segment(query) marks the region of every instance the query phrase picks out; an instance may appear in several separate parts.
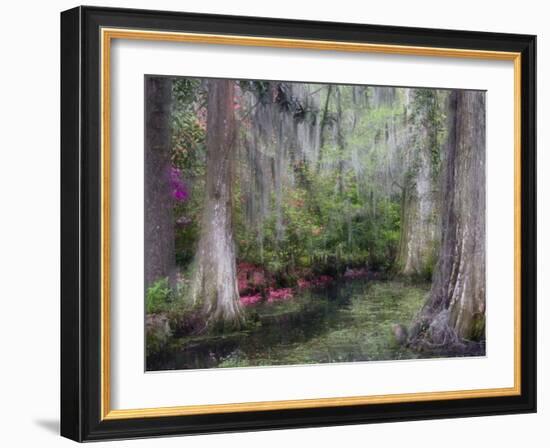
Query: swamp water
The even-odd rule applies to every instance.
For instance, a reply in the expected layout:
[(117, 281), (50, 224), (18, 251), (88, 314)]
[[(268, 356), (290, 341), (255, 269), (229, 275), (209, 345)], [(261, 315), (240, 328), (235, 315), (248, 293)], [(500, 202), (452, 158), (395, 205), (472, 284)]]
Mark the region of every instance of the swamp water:
[(403, 282), (362, 279), (343, 281), (318, 289), (299, 291), (292, 299), (271, 303), (263, 303), (246, 308), (248, 318), (254, 321), (255, 325), (245, 331), (228, 334), (172, 338), (161, 351), (147, 357), (147, 370), (196, 369), (230, 367), (265, 366), (408, 359), (417, 358), (421, 355), (396, 343), (391, 326), (397, 323), (409, 324), (421, 308), (429, 291), (430, 284), (408, 284)]

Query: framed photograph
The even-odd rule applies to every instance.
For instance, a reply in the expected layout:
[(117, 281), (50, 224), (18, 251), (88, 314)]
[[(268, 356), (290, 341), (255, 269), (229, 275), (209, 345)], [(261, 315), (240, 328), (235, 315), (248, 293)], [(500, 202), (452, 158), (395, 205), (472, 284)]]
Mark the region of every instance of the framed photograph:
[(61, 229), (62, 235), (61, 434), (76, 441), (536, 412), (536, 357), (535, 36), (88, 7), (79, 7), (61, 13)]

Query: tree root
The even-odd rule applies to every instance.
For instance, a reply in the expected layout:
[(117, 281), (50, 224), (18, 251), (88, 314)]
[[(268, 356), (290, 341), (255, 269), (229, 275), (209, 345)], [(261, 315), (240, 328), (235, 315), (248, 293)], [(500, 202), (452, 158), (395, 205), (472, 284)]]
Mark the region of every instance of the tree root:
[(413, 350), (426, 353), (427, 352), (432, 355), (469, 356), (481, 356), (485, 354), (485, 341), (470, 341), (459, 338), (455, 330), (449, 324), (448, 310), (444, 310), (433, 316), (422, 316), (410, 329), (406, 345)]

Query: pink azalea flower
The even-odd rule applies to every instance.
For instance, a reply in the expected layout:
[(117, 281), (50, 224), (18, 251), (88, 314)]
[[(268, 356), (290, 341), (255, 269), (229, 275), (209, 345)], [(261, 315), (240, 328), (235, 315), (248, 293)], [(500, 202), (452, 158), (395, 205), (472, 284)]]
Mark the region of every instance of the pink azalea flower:
[(170, 184), (172, 192), (172, 196), (176, 201), (181, 202), (186, 201), (189, 195), (187, 188), (185, 184), (181, 178), (181, 171), (177, 168), (172, 166), (170, 170)]
[(249, 306), (254, 305), (258, 303), (262, 300), (262, 296), (258, 292), (258, 294), (243, 296), (240, 297), (240, 301), (243, 306)]
[(277, 301), (283, 301), (288, 300), (293, 298), (293, 291), (291, 288), (287, 288), (273, 289), (270, 288), (268, 292), (268, 303), (271, 303)]

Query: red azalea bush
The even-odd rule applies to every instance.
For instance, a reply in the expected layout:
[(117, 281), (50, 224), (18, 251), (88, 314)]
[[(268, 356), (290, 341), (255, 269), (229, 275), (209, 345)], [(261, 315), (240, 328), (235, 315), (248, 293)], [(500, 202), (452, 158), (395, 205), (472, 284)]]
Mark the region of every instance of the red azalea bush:
[(237, 279), (239, 291), (240, 294), (257, 292), (266, 287), (271, 285), (265, 270), (261, 267), (252, 264), (250, 263), (242, 262), (237, 264)]
[(247, 306), (254, 305), (262, 301), (262, 297), (260, 293), (256, 293), (258, 294), (242, 296), (240, 297), (240, 301), (243, 306)]
[(294, 294), (292, 288), (286, 288), (274, 289), (270, 288), (268, 291), (268, 300), (267, 298), (268, 303), (271, 303), (277, 301), (285, 301), (293, 298)]
[[(277, 288), (271, 275), (263, 267), (245, 262), (240, 262), (237, 266), (237, 279), (241, 305), (246, 306), (255, 305), (265, 300), (268, 303), (290, 300), (294, 297), (297, 290), (301, 290), (324, 287), (335, 281), (335, 278), (329, 275), (325, 275), (313, 276), (311, 271), (298, 271), (299, 277), (294, 288), (290, 287)], [(343, 278), (349, 279), (353, 279), (365, 277), (370, 274), (367, 268), (358, 268), (356, 269), (348, 268), (343, 275)]]

